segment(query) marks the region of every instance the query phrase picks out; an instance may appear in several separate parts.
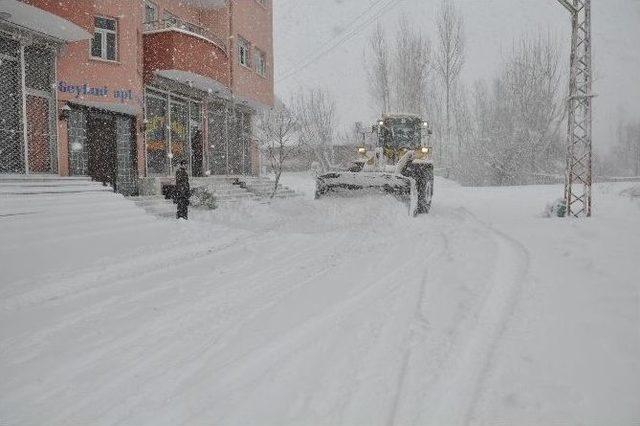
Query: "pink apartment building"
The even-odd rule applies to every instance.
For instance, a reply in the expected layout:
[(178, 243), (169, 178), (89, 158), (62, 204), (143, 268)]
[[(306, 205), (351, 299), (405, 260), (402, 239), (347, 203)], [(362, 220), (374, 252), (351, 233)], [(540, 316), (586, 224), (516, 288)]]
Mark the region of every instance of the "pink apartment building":
[(0, 8), (0, 173), (45, 173), (66, 176), (79, 175), (110, 182), (120, 192), (127, 194), (159, 192), (161, 183), (171, 178), (180, 160), (187, 160), (192, 176), (256, 174), (259, 169), (258, 151), (251, 136), (252, 118), (263, 109), (273, 105), (273, 29), (271, 0), (3, 0)]

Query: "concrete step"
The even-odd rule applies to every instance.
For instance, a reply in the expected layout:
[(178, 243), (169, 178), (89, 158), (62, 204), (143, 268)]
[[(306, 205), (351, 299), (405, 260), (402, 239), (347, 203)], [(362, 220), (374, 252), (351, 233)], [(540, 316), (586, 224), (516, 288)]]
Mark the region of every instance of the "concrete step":
[(101, 186), (66, 187), (35, 188), (25, 187), (18, 187), (14, 188), (0, 187), (0, 195), (19, 195), (28, 196), (54, 194), (75, 194), (89, 192), (113, 192), (112, 187), (103, 187)]
[[(275, 181), (265, 178), (250, 178), (246, 180), (247, 189), (257, 195), (263, 197), (270, 197), (274, 188)], [(299, 196), (296, 192), (285, 186), (279, 183), (274, 198), (289, 198)]]
[(63, 181), (49, 180), (13, 180), (7, 181), (0, 179), (0, 187), (5, 188), (16, 188), (20, 187), (31, 188), (50, 188), (63, 186), (66, 187), (82, 187), (92, 185), (92, 181), (76, 180)]
[(86, 177), (63, 177), (52, 175), (0, 175), (0, 196), (4, 197), (19, 196), (40, 196), (62, 194), (76, 194), (92, 192), (113, 192), (111, 186), (103, 186), (102, 183), (94, 182)]
[(68, 177), (56, 175), (40, 174), (23, 175), (21, 174), (0, 174), (0, 182), (75, 182), (91, 182), (90, 177), (84, 176), (76, 176)]

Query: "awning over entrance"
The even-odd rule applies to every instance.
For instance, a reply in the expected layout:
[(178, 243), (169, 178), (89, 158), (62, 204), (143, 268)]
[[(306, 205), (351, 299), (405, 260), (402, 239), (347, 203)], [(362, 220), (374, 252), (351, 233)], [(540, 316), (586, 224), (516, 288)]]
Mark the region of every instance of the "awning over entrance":
[(80, 27), (65, 19), (36, 7), (24, 3), (16, 0), (0, 0), (0, 25), (2, 23), (45, 36), (63, 42), (72, 42), (90, 39), (92, 35)]
[(227, 99), (231, 97), (231, 91), (223, 84), (213, 79), (194, 73), (186, 71), (174, 69), (169, 70), (159, 70), (155, 71), (155, 74), (160, 77), (180, 83), (209, 94), (214, 94), (222, 98)]
[(137, 115), (142, 114), (142, 108), (131, 105), (126, 104), (114, 103), (107, 103), (95, 102), (80, 100), (75, 100), (66, 102), (71, 105), (76, 105), (99, 110), (121, 114), (133, 116)]
[(230, 89), (221, 83), (213, 79), (194, 73), (186, 71), (171, 69), (173, 70), (158, 70), (153, 73), (159, 77), (174, 81), (194, 89), (217, 96), (223, 99), (229, 100), (233, 99), (236, 103), (247, 106), (257, 112), (270, 108), (268, 106), (248, 98), (233, 94)]

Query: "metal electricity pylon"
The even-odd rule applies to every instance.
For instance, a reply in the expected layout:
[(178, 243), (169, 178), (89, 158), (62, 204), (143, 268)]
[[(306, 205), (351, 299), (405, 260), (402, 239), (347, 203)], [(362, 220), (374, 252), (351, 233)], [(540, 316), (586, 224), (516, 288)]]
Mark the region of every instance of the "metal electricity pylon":
[(572, 18), (571, 64), (569, 89), (568, 114), (567, 165), (565, 181), (565, 199), (567, 217), (591, 217), (592, 197), (591, 189), (592, 183), (592, 49), (591, 24), (591, 0), (557, 0), (570, 11)]

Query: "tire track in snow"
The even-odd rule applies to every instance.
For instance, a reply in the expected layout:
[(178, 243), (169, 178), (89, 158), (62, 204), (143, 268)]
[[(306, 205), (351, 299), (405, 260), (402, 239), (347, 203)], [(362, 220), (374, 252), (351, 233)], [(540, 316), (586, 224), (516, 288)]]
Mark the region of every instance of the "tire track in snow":
[(494, 232), (508, 244), (515, 252), (520, 252), (520, 269), (513, 284), (513, 286), (504, 307), (503, 317), (498, 325), (493, 338), (478, 380), (476, 384), (472, 401), (466, 414), (465, 424), (471, 424), (474, 420), (481, 399), (492, 370), (497, 350), (502, 338), (508, 327), (510, 321), (515, 314), (520, 296), (525, 286), (529, 281), (530, 255), (526, 247), (518, 241), (490, 225), (485, 224), (490, 230)]
[[(225, 372), (217, 378), (216, 388), (224, 392), (220, 397), (253, 382), (255, 376), (262, 377), (268, 374), (278, 364), (286, 364), (286, 360), (293, 358), (301, 351), (328, 334), (329, 330), (340, 329), (342, 322), (351, 317), (355, 311), (365, 310), (378, 300), (386, 300), (387, 295), (403, 287), (406, 283), (402, 280), (397, 281), (397, 270), (410, 270), (415, 263), (415, 258), (409, 258), (395, 269), (391, 269), (385, 274), (371, 282), (360, 291), (337, 303), (330, 306), (319, 314), (307, 319), (302, 323), (297, 325), (264, 346), (257, 347), (229, 363), (217, 366), (217, 370)], [(199, 416), (211, 408), (204, 408), (200, 411), (194, 412), (192, 419)], [(282, 359), (282, 354), (286, 354), (286, 359)], [(200, 405), (207, 406), (204, 400)]]
[(525, 282), (528, 269), (528, 254), (520, 244), (481, 221), (465, 209), (468, 215), (477, 223), (488, 237), (495, 241), (499, 249), (495, 264), (496, 268), (493, 277), (494, 285), (489, 289), (478, 313), (476, 324), (472, 332), (467, 333), (468, 339), (453, 355), (443, 367), (444, 375), (439, 379), (439, 383), (431, 394), (436, 396), (434, 400), (424, 402), (434, 403), (422, 422), (428, 424), (443, 424), (460, 425), (467, 424), (471, 421), (478, 402), (483, 384), (489, 372), (495, 350), (511, 316), (517, 299)]
[[(171, 359), (170, 354), (180, 353), (180, 335), (187, 325), (178, 322), (184, 312), (184, 306), (179, 305), (174, 307), (172, 313), (166, 313), (156, 321), (156, 326), (146, 324), (145, 328), (118, 339), (117, 346), (111, 344), (85, 358), (81, 364), (73, 366), (75, 370), (85, 371), (93, 366), (100, 358), (108, 358), (109, 353), (118, 353), (125, 351), (148, 334), (150, 327), (153, 331), (165, 324), (178, 324), (173, 332), (166, 330), (163, 334), (165, 338), (168, 332), (175, 336), (174, 344), (161, 346), (155, 350), (151, 356), (145, 356), (146, 350), (140, 353), (141, 358), (137, 365), (149, 366), (166, 364), (166, 360)], [(215, 339), (215, 341), (207, 340), (202, 344), (201, 350), (196, 350), (189, 353), (187, 358), (181, 359), (182, 367), (175, 365), (173, 371), (182, 372), (198, 358), (209, 351), (218, 347), (225, 334), (231, 334), (233, 330), (249, 320), (245, 320), (235, 324), (220, 325), (216, 328), (228, 329)], [(102, 386), (99, 392), (104, 393), (123, 385), (141, 372), (137, 369), (120, 375), (109, 383)], [(200, 313), (218, 297), (218, 292), (207, 297), (199, 299), (196, 303), (191, 305), (190, 311)], [(254, 271), (254, 275), (269, 273), (270, 270), (287, 270), (280, 264), (273, 264), (271, 268)], [(296, 256), (308, 257), (308, 253), (318, 249), (313, 245), (304, 250), (296, 251)], [(253, 298), (257, 298), (264, 302), (264, 298), (260, 298), (261, 293), (257, 293), (248, 287), (243, 293)], [(198, 317), (194, 315), (193, 319), (201, 323), (200, 327), (210, 327), (207, 317)], [(88, 401), (84, 403), (76, 402), (73, 407), (77, 411), (81, 411), (82, 407), (87, 407), (91, 405)], [(270, 302), (255, 310), (255, 314), (272, 306)], [(151, 375), (149, 380), (153, 380), (165, 373), (161, 372)], [(54, 396), (58, 392), (54, 389), (50, 392), (50, 396)], [(283, 289), (286, 296), (293, 289)], [(54, 383), (60, 382), (60, 379), (49, 379)], [(296, 261), (295, 257), (289, 257), (287, 261)], [(142, 386), (146, 383), (137, 381), (138, 385)], [(112, 408), (105, 408), (104, 412), (108, 412)], [(60, 375), (65, 376), (65, 372), (61, 370)], [(320, 270), (320, 275), (327, 272)], [(198, 328), (193, 325), (188, 328)], [(277, 298), (277, 294), (270, 295)], [(287, 273), (296, 273), (289, 270)], [(246, 301), (238, 303), (246, 304)], [(175, 360), (170, 362), (175, 364)], [(106, 310), (103, 306), (102, 311)]]
[[(398, 379), (391, 408), (388, 415), (386, 425), (394, 425), (396, 420), (397, 415), (400, 402), (404, 392), (405, 384), (409, 368), (410, 358), (413, 351), (416, 345), (416, 334), (415, 327), (424, 327), (428, 322), (422, 314), (422, 305), (426, 292), (427, 282), (429, 275), (429, 267), (426, 267), (423, 272), (423, 276), (419, 283), (419, 287), (412, 318), (414, 322), (409, 327), (410, 332), (406, 342), (407, 346), (404, 353), (400, 370), (398, 375)], [(443, 250), (433, 256), (437, 258), (442, 254), (447, 252), (448, 246), (446, 234), (440, 232), (439, 236), (443, 242)]]

